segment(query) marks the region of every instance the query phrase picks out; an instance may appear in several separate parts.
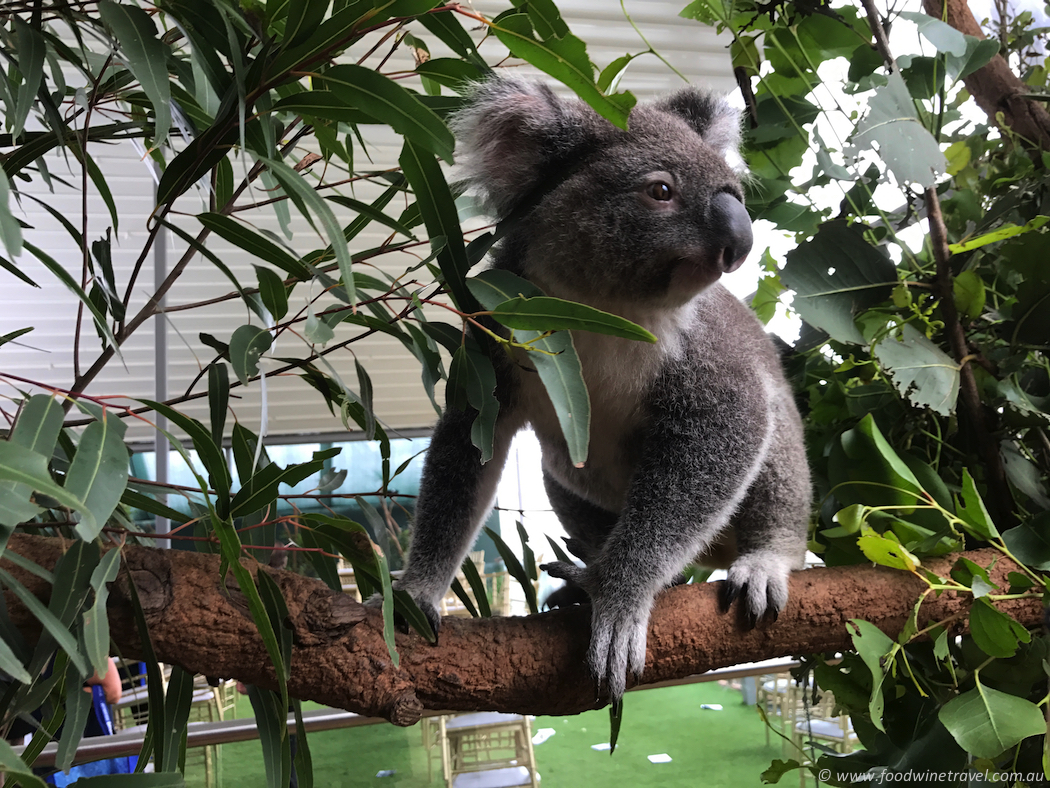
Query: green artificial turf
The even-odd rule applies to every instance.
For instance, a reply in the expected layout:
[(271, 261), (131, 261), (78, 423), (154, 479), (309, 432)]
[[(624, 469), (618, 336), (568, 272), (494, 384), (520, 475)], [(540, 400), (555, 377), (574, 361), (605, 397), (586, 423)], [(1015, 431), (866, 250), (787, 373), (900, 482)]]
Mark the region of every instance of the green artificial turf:
[[(533, 721), (533, 731), (551, 727), (557, 732), (535, 748), (537, 767), (546, 788), (567, 788), (655, 786), (681, 788), (746, 788), (762, 785), (760, 776), (774, 758), (783, 758), (777, 737), (767, 746), (763, 725), (755, 708), (743, 705), (740, 692), (710, 682), (686, 686), (631, 692), (625, 698), (623, 725), (615, 754), (592, 750), (592, 745), (609, 741), (608, 712), (604, 710), (564, 717), (539, 717)], [(433, 781), (427, 781), (427, 759), (418, 726), (406, 729), (383, 724), (319, 733), (308, 737), (317, 788), (417, 788), (442, 786), (440, 760), (435, 757)], [(222, 746), (222, 788), (265, 788), (265, 778), (259, 741)], [(203, 765), (187, 766), (186, 788), (204, 788)], [(668, 763), (650, 763), (646, 756), (665, 752), (673, 759)], [(722, 711), (700, 709), (701, 704), (722, 704)], [(238, 714), (251, 714), (245, 700), (238, 705)], [(376, 777), (380, 770), (396, 770), (392, 777)], [(786, 776), (792, 785), (798, 777)]]

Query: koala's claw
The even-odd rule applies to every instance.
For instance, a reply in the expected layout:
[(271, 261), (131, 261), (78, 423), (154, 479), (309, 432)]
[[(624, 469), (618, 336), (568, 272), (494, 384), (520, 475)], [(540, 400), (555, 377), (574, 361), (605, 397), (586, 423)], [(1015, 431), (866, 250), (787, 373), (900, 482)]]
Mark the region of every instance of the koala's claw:
[(720, 601), (722, 612), (727, 612), (734, 601), (741, 600), (738, 609), (742, 627), (747, 630), (754, 629), (764, 618), (775, 622), (787, 600), (787, 580), (792, 567), (781, 557), (763, 553), (755, 553), (742, 556), (730, 567), (727, 579), (723, 585)]
[(566, 580), (573, 588), (571, 594), (585, 593), (591, 599), (591, 639), (587, 656), (587, 665), (599, 696), (605, 695), (611, 702), (618, 702), (626, 690), (628, 673), (636, 678), (641, 676), (645, 666), (647, 631), (651, 600), (619, 596), (612, 598), (602, 594), (594, 569), (561, 562), (555, 562), (542, 567), (549, 575)]

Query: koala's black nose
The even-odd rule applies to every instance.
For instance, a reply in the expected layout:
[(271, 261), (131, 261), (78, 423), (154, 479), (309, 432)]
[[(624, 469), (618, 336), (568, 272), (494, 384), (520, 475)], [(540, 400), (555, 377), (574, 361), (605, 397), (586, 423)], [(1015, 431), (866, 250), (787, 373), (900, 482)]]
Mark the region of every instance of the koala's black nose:
[(721, 192), (714, 196), (710, 205), (710, 225), (715, 232), (716, 246), (719, 251), (719, 262), (723, 271), (727, 273), (734, 271), (741, 265), (751, 249), (753, 242), (753, 235), (750, 217), (744, 205), (732, 194)]

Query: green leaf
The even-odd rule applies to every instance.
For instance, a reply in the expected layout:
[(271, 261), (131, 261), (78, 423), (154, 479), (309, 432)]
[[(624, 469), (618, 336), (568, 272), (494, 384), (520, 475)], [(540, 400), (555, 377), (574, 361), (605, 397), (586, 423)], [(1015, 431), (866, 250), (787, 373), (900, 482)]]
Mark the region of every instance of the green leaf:
[(873, 353), (882, 367), (887, 370), (894, 385), (904, 396), (917, 406), (929, 408), (943, 416), (949, 416), (954, 412), (960, 386), (960, 366), (934, 343), (909, 323), (901, 328), (899, 337), (887, 336), (873, 348)]
[(957, 30), (941, 20), (920, 12), (914, 12), (900, 11), (899, 16), (916, 24), (920, 32), (939, 52), (960, 57), (966, 53), (966, 36)]
[(74, 665), (70, 661), (65, 672), (65, 681), (66, 717), (56, 753), (55, 765), (59, 770), (66, 771), (71, 767), (78, 746), (83, 735), (88, 713), (91, 708), (93, 700), (92, 694), (84, 691), (83, 683), (86, 677), (78, 672)]
[(983, 686), (977, 678), (975, 688), (951, 700), (940, 709), (937, 716), (962, 748), (975, 757), (992, 759), (996, 758), (1028, 737), (1043, 734), (1046, 730), (1046, 722), (1039, 707), (1028, 700)]
[(399, 160), (403, 173), (412, 187), (425, 225), (432, 240), (438, 237), (445, 238), (445, 244), (438, 253), (438, 261), (443, 277), (458, 309), (472, 311), (473, 299), (464, 282), (470, 266), (453, 197), (440, 166), (432, 156), (416, 147), (411, 140), (406, 138)]
[(551, 38), (539, 42), (533, 35), (529, 15), (523, 11), (502, 15), (488, 25), (496, 36), (515, 56), (523, 59), (570, 88), (599, 114), (621, 129), (627, 129), (627, 118), (636, 101), (635, 97), (628, 92), (611, 96), (604, 96), (594, 81), (593, 67), (588, 58), (585, 45), (580, 39), (569, 33), (560, 38)]
[(329, 0), (304, 0), (300, 2), (287, 2), (287, 15), (284, 34), (283, 48), (290, 48), (306, 41), (313, 35), (324, 18), (329, 6)]
[(141, 84), (153, 107), (156, 118), (154, 145), (159, 146), (166, 140), (171, 126), (171, 94), (167, 63), (169, 52), (167, 45), (158, 38), (156, 27), (151, 17), (145, 11), (134, 5), (119, 4), (110, 0), (99, 0), (99, 11), (103, 20), (115, 36), (126, 59), (127, 67)]
[(230, 384), (226, 365), (220, 361), (216, 361), (208, 368), (208, 391), (211, 434), (213, 442), (217, 446), (221, 445), (229, 399)]
[[(241, 297), (247, 308), (258, 316), (261, 320), (265, 321), (267, 317), (262, 308), (260, 299), (248, 293), (238, 280), (229, 267), (216, 255), (191, 235), (176, 225), (162, 219), (158, 219), (163, 225), (219, 269), (230, 282)], [(202, 340), (206, 342), (203, 337), (208, 336), (201, 332)]]
[(82, 513), (81, 524), (85, 529), (92, 529), (97, 526), (93, 515), (85, 502), (52, 480), (48, 471), (48, 457), (9, 441), (0, 441), (0, 479), (14, 481), (25, 485), (31, 489), (53, 498), (59, 503)]
[(395, 82), (372, 69), (350, 64), (333, 66), (313, 80), (324, 85), (349, 105), (360, 109), (389, 126), (406, 139), (452, 163), (455, 139), (443, 120), (413, 95)]
[(558, 560), (567, 563), (575, 563), (566, 552), (562, 546), (555, 540), (551, 536), (547, 535), (546, 537)]
[(0, 669), (15, 681), (25, 684), (32, 684), (32, 678), (26, 669), (24, 665), (4, 639), (0, 639)]
[(291, 761), (290, 742), (287, 729), (287, 706), (282, 707), (281, 696), (270, 690), (248, 684), (248, 694), (255, 716), (262, 752), (267, 788), (283, 788), (289, 784)]
[(921, 560), (906, 549), (895, 539), (875, 533), (868, 533), (858, 538), (858, 545), (866, 557), (878, 565), (905, 571), (914, 571), (921, 564)]
[(105, 316), (97, 307), (80, 286), (62, 266), (42, 250), (26, 241), (23, 246), (29, 251), (58, 279), (77, 296), (92, 315), (96, 328), (114, 350), (118, 357), (123, 358), (120, 347), (112, 333)]
[(258, 511), (274, 503), (281, 483), (294, 486), (322, 470), (326, 461), (340, 453), (341, 449), (334, 448), (324, 451), (314, 452), (312, 461), (289, 465), (283, 469), (275, 463), (271, 463), (259, 469), (247, 479), (242, 481), (242, 486), (233, 499), (231, 506), (231, 516), (238, 517)]
[[(516, 335), (516, 341), (536, 349), (527, 353), (526, 360), (532, 362), (554, 406), (573, 463), (580, 467), (587, 460), (590, 429), (590, 413), (589, 398), (580, 362), (570, 333), (563, 331), (544, 337), (538, 332)], [(527, 298), (543, 294), (534, 285), (507, 271), (490, 269), (467, 281), (471, 291), (484, 307), (491, 309), (508, 300), (520, 296)]]
[(77, 536), (86, 541), (94, 540), (113, 512), (119, 502), (127, 483), (129, 462), (128, 452), (123, 442), (126, 425), (109, 410), (104, 410), (101, 419), (91, 423), (84, 431), (66, 476), (65, 487), (69, 492), (84, 501), (92, 516), (90, 521), (84, 520), (76, 525)]
[[(229, 497), (231, 480), (225, 456), (219, 443), (214, 441), (210, 432), (198, 421), (175, 410), (169, 406), (155, 401), (143, 399), (142, 403), (164, 416), (181, 429), (189, 436), (198, 455), (209, 475), (209, 480), (217, 498), (216, 505), (221, 514), (229, 507)], [(168, 441), (178, 449), (182, 449), (182, 444), (171, 437)], [(187, 465), (190, 465), (188, 453), (186, 455)]]
[[(6, 119), (12, 138), (18, 138), (22, 133), (27, 119), (43, 84), (43, 68), (47, 51), (46, 41), (38, 30), (32, 27), (18, 16), (12, 16), (13, 30), (17, 37), (14, 52), (17, 56), (17, 65), (22, 77), (14, 107), (8, 106), (9, 113)], [(18, 253), (8, 246), (9, 251), (13, 256)]]
[[(163, 704), (163, 728), (160, 736), (164, 739), (160, 767), (161, 771), (175, 771), (183, 759), (182, 754), (185, 749), (188, 719), (193, 697), (193, 685), (194, 675), (176, 664), (172, 666)], [(151, 706), (151, 718), (153, 713)]]
[(0, 737), (0, 772), (6, 775), (9, 779), (25, 788), (48, 788), (43, 780), (33, 774), (32, 769), (23, 762), (15, 752), (11, 744)]
[(83, 615), (83, 637), (87, 655), (97, 676), (105, 676), (108, 666), (110, 644), (108, 616), (106, 607), (109, 591), (108, 584), (114, 581), (120, 566), (121, 553), (119, 549), (111, 549), (105, 553), (93, 571), (90, 582), (95, 595), (92, 605)]
[(876, 88), (874, 96), (869, 100), (869, 111), (858, 123), (852, 139), (856, 144), (870, 147), (871, 142), (878, 142), (878, 154), (900, 183), (915, 183), (925, 188), (934, 185), (937, 175), (945, 172), (946, 160), (935, 138), (922, 124), (917, 116), (912, 98), (899, 71), (895, 71), (888, 76), (888, 85)]
[(474, 595), (474, 599), (477, 603), (479, 613), (481, 617), (491, 617), (492, 613), (484, 581), (481, 577), (475, 564), (468, 556), (464, 561), (462, 565), (462, 571)]
[(481, 451), (481, 463), (487, 463), (492, 459), (495, 422), (499, 411), (499, 403), (495, 396), (496, 376), (490, 359), (472, 341), (459, 346), (454, 354), (449, 370), (446, 396), (449, 407), (465, 411), (468, 402), (478, 413), (473, 423), (471, 433), (472, 443)]
[(966, 51), (962, 56), (948, 55), (945, 59), (946, 67), (949, 77), (954, 81), (964, 79), (984, 66), (998, 54), (1001, 44), (994, 38), (985, 38), (981, 39), (966, 35)]
[(1014, 619), (996, 608), (987, 598), (982, 597), (974, 601), (970, 611), (970, 631), (977, 646), (989, 656), (1004, 658), (1012, 657), (1017, 651), (1019, 642), (1029, 643), (1032, 635)]
[[(67, 655), (81, 676), (87, 676), (91, 670), (88, 662), (80, 652), (78, 643), (66, 624), (9, 573), (0, 568), (0, 578), (7, 587), (36, 618), (47, 632)], [(53, 604), (57, 601), (53, 599)]]
[[(1050, 217), (1040, 215), (1021, 226), (1011, 223), (1005, 224), (997, 229), (956, 244), (949, 244), (949, 249), (952, 254), (957, 254), (969, 251), (994, 243), (1031, 232), (1040, 228), (1050, 221)], [(974, 272), (963, 272), (961, 275)]]
[(1050, 571), (1050, 512), (1043, 512), (1023, 523), (1002, 533), (1003, 540), (1010, 552), (1021, 562), (1030, 568), (1042, 571)]
[(979, 317), (984, 309), (986, 298), (986, 292), (983, 280), (975, 271), (963, 271), (953, 279), (953, 298), (957, 311), (967, 319), (973, 320)]
[(855, 619), (850, 622), (859, 631), (850, 633), (855, 648), (872, 675), (872, 688), (869, 704), (869, 711), (872, 723), (881, 731), (886, 732), (882, 719), (885, 700), (883, 696), (883, 685), (886, 675), (882, 660), (894, 652), (897, 647), (893, 641), (874, 625), (862, 620)]
[(787, 262), (781, 274), (782, 283), (795, 292), (793, 307), (806, 322), (827, 332), (833, 339), (854, 344), (865, 344), (865, 339), (854, 323), (854, 318), (863, 311), (887, 298), (897, 279), (896, 267), (886, 254), (869, 244), (865, 238), (863, 225), (837, 220), (822, 224), (814, 237), (787, 254)]
[[(325, 198), (359, 214), (358, 219), (347, 228), (348, 241), (357, 235), (372, 219), (414, 240), (415, 236), (409, 227), (387, 215), (374, 204), (370, 204), (340, 195), (333, 195)], [(389, 202), (390, 198), (402, 190), (396, 186), (392, 186), (388, 191), (390, 196), (383, 201), (383, 205)]]
[(230, 339), (230, 359), (235, 375), (242, 384), (247, 385), (251, 378), (259, 374), (259, 365), (261, 357), (272, 345), (273, 338), (268, 330), (251, 324), (245, 324), (236, 329)]
[[(23, 247), (23, 241), (21, 225), (11, 212), (10, 205), (10, 184), (5, 174), (0, 170), (0, 239), (8, 253), (13, 257), (19, 256)], [(6, 269), (28, 283), (38, 287), (35, 283), (10, 263), (4, 261)]]
[[(49, 395), (39, 394), (30, 398), (23, 406), (10, 438), (12, 443), (46, 457), (51, 456), (63, 422), (63, 411), (57, 400)], [(27, 484), (5, 479), (0, 482), (0, 524), (11, 527), (29, 520), (43, 509), (31, 501), (32, 488)], [(0, 556), (3, 552), (3, 544), (0, 544)]]
[(524, 592), (530, 614), (539, 613), (535, 588), (518, 558), (497, 533), (487, 526), (483, 530), (493, 542), (505, 564), (508, 572), (521, 586)]
[(300, 280), (307, 281), (312, 277), (308, 268), (281, 247), (263, 236), (250, 230), (242, 224), (224, 215), (216, 213), (202, 213), (196, 217), (203, 225), (224, 239), (255, 257), (270, 263)]
[(230, 520), (226, 519), (213, 518), (212, 522), (220, 542), (221, 554), (237, 582), (240, 591), (247, 602), (247, 606), (271, 661), (275, 668), (285, 711), (287, 707), (287, 689), (282, 667), (283, 661), (281, 646), (261, 598), (255, 581), (248, 569), (241, 564), (240, 559), (242, 548), (240, 539)]
[(875, 505), (890, 504), (905, 507), (917, 505), (924, 500), (924, 489), (914, 474), (898, 455), (879, 430), (871, 414), (867, 414), (854, 428), (843, 433), (837, 446), (833, 446), (829, 468), (829, 480), (833, 483), (835, 496), (845, 504), (858, 504)]
[(546, 296), (528, 298), (517, 296), (498, 305), (490, 311), (492, 317), (509, 328), (541, 331), (575, 329), (653, 343), (657, 342), (657, 338), (644, 328), (616, 315), (585, 305)]
[(336, 257), (348, 303), (356, 302), (354, 279), (351, 268), (352, 260), (349, 250), (343, 240), (343, 233), (326, 201), (320, 197), (301, 175), (283, 162), (260, 156), (259, 161), (266, 164), (289, 196), (299, 207), (305, 218), (313, 225), (313, 215), (319, 220), (324, 229)]
[(968, 469), (964, 467), (960, 494), (957, 497), (957, 514), (965, 523), (969, 531), (980, 540), (991, 541), (999, 538), (999, 533), (994, 524), (977, 489), (974, 481)]
[(279, 321), (288, 313), (288, 293), (285, 287), (283, 278), (268, 268), (256, 265), (255, 269), (259, 285), (260, 296), (267, 310), (274, 321)]

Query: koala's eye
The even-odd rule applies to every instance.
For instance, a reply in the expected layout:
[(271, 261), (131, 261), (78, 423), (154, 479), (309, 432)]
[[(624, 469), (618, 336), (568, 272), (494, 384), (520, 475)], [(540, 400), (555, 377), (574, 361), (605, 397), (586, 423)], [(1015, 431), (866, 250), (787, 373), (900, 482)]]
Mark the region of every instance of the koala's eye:
[(673, 198), (674, 194), (672, 187), (666, 183), (661, 181), (649, 184), (646, 188), (646, 194), (651, 198), (657, 201), (669, 201)]

